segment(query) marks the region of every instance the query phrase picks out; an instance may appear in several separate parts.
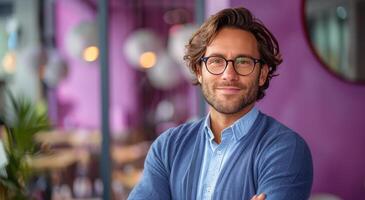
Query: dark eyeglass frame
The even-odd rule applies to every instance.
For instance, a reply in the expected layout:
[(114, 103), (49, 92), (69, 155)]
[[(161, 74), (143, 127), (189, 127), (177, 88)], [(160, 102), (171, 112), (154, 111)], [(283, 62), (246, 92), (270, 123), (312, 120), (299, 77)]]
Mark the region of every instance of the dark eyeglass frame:
[[(250, 56), (239, 56), (233, 60), (228, 60), (222, 56), (220, 56), (214, 55), (216, 56), (212, 56), (204, 57), (200, 58), (200, 61), (204, 62), (206, 68), (208, 72), (214, 75), (220, 75), (224, 73), (227, 67), (229, 62), (233, 62), (232, 63), (234, 70), (238, 75), (243, 76), (247, 76), (251, 74), (254, 70), (256, 66), (257, 63), (259, 63), (261, 67), (263, 63), (264, 65), (264, 61), (261, 59), (257, 59)], [(238, 58), (248, 58), (254, 61), (254, 65), (251, 72), (247, 74), (241, 74), (236, 70), (235, 61)], [(208, 69), (207, 62), (210, 57), (216, 57), (224, 59), (226, 63), (225, 67), (221, 73), (213, 73)]]

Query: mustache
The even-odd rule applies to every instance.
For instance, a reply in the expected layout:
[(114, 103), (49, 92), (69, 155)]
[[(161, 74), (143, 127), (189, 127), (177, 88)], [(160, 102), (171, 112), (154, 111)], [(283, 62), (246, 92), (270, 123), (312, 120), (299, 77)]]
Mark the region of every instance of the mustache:
[(223, 83), (219, 83), (215, 84), (215, 87), (236, 87), (242, 89), (246, 88), (245, 87), (245, 85), (240, 83), (234, 82), (221, 82)]

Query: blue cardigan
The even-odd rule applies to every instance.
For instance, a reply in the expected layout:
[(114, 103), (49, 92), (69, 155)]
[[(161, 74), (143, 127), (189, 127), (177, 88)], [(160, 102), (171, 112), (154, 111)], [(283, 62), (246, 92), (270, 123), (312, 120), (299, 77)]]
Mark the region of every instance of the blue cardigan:
[[(297, 134), (274, 119), (260, 112), (248, 134), (241, 139), (241, 148), (233, 153), (223, 168), (219, 176), (212, 200), (250, 200), (253, 195), (264, 192), (267, 200), (304, 200), (309, 198), (313, 177), (312, 161), (310, 151), (304, 140)], [(204, 123), (203, 119), (197, 122), (185, 124), (168, 130), (157, 138), (152, 145), (147, 156), (141, 181), (133, 189), (128, 200), (192, 200), (196, 199), (198, 181), (204, 150), (204, 137), (202, 128)]]

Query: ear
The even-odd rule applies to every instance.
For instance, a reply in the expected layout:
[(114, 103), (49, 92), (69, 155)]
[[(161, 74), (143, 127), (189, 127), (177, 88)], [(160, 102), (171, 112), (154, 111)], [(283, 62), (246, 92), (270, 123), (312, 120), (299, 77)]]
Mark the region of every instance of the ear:
[(196, 69), (197, 69), (196, 75), (197, 79), (200, 84), (202, 83), (202, 70), (200, 65), (196, 65)]
[(267, 64), (265, 64), (261, 67), (259, 81), (259, 86), (263, 86), (265, 83), (267, 79), (269, 71), (269, 68)]

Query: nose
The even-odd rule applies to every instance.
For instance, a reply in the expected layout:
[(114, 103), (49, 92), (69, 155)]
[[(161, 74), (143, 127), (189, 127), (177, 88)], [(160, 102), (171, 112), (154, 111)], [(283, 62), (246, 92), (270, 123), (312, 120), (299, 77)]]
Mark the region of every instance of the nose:
[(222, 75), (222, 78), (225, 80), (231, 81), (234, 80), (238, 80), (239, 75), (237, 73), (234, 68), (233, 63), (234, 62), (228, 62), (227, 66), (225, 70)]

